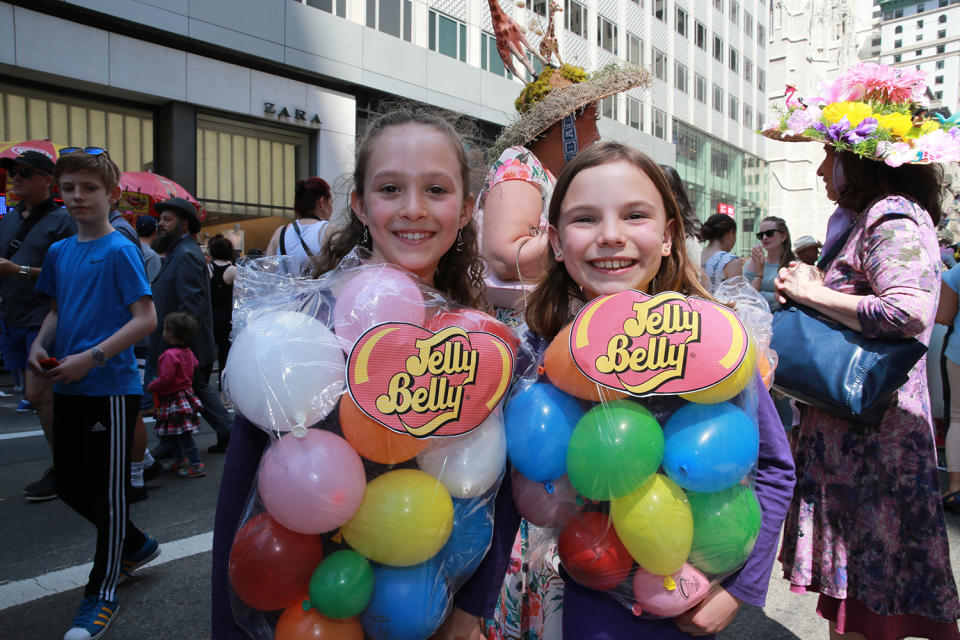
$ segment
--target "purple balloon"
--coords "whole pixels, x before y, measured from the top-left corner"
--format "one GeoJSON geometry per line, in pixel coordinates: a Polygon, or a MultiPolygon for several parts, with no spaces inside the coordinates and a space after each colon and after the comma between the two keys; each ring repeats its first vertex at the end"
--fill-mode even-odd
{"type": "Polygon", "coordinates": [[[577,493],[565,475],[551,483],[554,492],[548,492],[545,483],[530,480],[514,469],[512,475],[512,494],[519,513],[532,524],[543,527],[562,527],[580,511],[581,507],[577,505],[577,493]]]}
{"type": "Polygon", "coordinates": [[[330,432],[317,429],[308,429],[305,437],[300,438],[291,432],[272,444],[263,457],[258,474],[259,495],[268,513],[280,524],[289,529],[300,533],[317,534],[335,530],[352,517],[359,507],[366,489],[366,478],[362,460],[346,440],[330,432]]]}
{"type": "Polygon", "coordinates": [[[420,326],[425,324],[426,314],[423,295],[415,280],[400,270],[385,264],[378,264],[361,268],[351,275],[338,296],[334,309],[334,328],[337,336],[349,343],[348,350],[364,332],[377,324],[385,322],[405,322],[420,326]]]}

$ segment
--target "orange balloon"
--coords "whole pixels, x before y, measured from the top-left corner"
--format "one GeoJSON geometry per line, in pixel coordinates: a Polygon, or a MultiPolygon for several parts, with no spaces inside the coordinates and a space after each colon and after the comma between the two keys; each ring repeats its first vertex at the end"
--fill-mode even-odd
{"type": "Polygon", "coordinates": [[[605,401],[627,397],[626,393],[608,388],[589,379],[581,372],[574,362],[569,349],[571,324],[563,328],[556,336],[545,351],[544,358],[544,370],[551,383],[562,391],[579,398],[594,401],[605,401]]]}
{"type": "Polygon", "coordinates": [[[345,393],[342,397],[339,413],[341,429],[345,438],[361,456],[374,462],[385,464],[394,464],[406,461],[416,456],[428,445],[428,441],[392,431],[363,413],[349,394],[345,393]]]}
{"type": "Polygon", "coordinates": [[[336,620],[325,617],[312,608],[305,612],[300,602],[284,610],[276,625],[274,639],[279,640],[363,640],[364,636],[360,622],[356,617],[336,620]]]}
{"type": "Polygon", "coordinates": [[[771,388],[773,380],[773,370],[767,352],[763,352],[758,354],[757,361],[758,369],[764,384],[768,390],[771,388]]]}

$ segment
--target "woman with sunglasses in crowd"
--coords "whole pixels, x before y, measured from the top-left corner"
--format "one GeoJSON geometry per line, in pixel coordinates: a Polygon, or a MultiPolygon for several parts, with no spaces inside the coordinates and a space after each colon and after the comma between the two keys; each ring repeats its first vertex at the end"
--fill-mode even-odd
{"type": "Polygon", "coordinates": [[[784,220],[774,216],[768,216],[761,220],[756,236],[760,243],[752,248],[750,258],[743,272],[744,277],[758,290],[770,306],[771,311],[776,311],[780,306],[776,299],[774,281],[780,268],[788,266],[790,262],[796,260],[791,248],[792,244],[789,231],[784,220]]]}

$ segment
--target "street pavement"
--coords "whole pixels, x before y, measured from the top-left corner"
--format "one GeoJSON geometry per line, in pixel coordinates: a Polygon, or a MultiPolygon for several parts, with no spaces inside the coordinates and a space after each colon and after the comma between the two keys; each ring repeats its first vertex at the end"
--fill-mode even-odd
{"type": "MultiPolygon", "coordinates": [[[[92,557],[95,537],[94,528],[58,500],[35,504],[24,502],[22,487],[38,478],[50,463],[50,455],[35,415],[16,413],[17,396],[0,397],[0,638],[20,640],[59,640],[71,622],[92,557]]],[[[132,518],[136,525],[159,540],[163,552],[156,562],[142,569],[139,575],[120,587],[120,611],[106,636],[115,640],[155,639],[202,640],[210,637],[210,550],[216,498],[225,456],[205,453],[206,448],[216,440],[212,430],[205,424],[197,440],[209,474],[203,479],[180,480],[170,472],[148,484],[149,499],[131,506],[132,518]]],[[[786,583],[778,576],[778,563],[771,578],[766,608],[744,607],[732,625],[720,635],[720,640],[822,640],[828,637],[826,623],[815,614],[816,595],[789,594],[786,583]]],[[[947,514],[952,566],[960,568],[960,516],[947,514]]],[[[0,379],[0,391],[12,393],[8,376],[0,379]]],[[[151,447],[157,443],[148,423],[151,447]]]]}

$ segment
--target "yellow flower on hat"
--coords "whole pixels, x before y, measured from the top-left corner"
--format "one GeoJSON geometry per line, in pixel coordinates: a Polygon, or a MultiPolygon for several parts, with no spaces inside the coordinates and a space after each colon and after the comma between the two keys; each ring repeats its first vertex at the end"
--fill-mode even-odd
{"type": "Polygon", "coordinates": [[[855,127],[864,119],[873,115],[873,110],[870,105],[862,102],[854,101],[844,101],[829,104],[823,109],[822,116],[831,124],[835,124],[841,120],[845,115],[852,128],[855,127]]]}
{"type": "Polygon", "coordinates": [[[920,130],[921,135],[926,134],[932,131],[940,129],[940,125],[936,121],[928,120],[921,125],[920,130]]]}
{"type": "Polygon", "coordinates": [[[909,114],[901,113],[890,113],[892,114],[881,115],[877,116],[879,126],[889,130],[892,134],[901,138],[905,138],[908,133],[913,126],[912,120],[909,114]]]}

